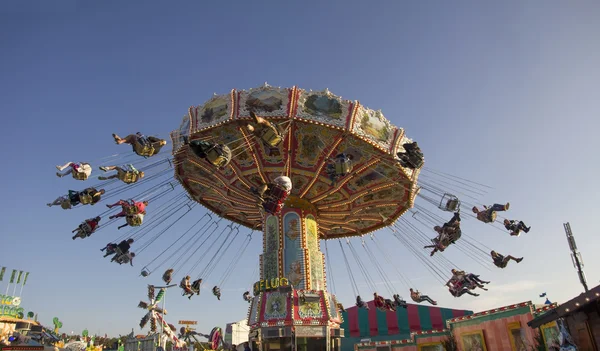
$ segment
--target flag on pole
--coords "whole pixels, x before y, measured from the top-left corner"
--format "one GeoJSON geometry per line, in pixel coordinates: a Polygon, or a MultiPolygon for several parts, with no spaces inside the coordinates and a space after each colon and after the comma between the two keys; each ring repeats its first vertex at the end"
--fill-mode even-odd
{"type": "Polygon", "coordinates": [[[14,282],[17,270],[13,269],[12,272],[9,284],[13,284],[14,282]]]}
{"type": "Polygon", "coordinates": [[[0,271],[0,282],[2,281],[6,270],[6,267],[2,267],[0,271]]]}
{"type": "Polygon", "coordinates": [[[17,284],[20,284],[23,272],[24,271],[19,271],[18,277],[17,280],[17,284]]]}
{"type": "Polygon", "coordinates": [[[23,286],[26,284],[28,277],[30,273],[31,272],[26,272],[24,278],[23,282],[23,286]]]}

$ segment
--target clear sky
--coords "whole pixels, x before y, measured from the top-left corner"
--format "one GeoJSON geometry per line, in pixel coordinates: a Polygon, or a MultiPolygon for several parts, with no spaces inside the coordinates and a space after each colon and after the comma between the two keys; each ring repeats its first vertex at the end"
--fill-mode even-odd
{"type": "MultiPolygon", "coordinates": [[[[222,95],[233,88],[246,89],[268,82],[272,85],[330,91],[382,111],[421,145],[429,167],[493,186],[481,203],[511,202],[511,217],[525,220],[534,229],[518,238],[471,220],[465,224],[465,232],[501,252],[526,257],[522,264],[487,270],[452,248],[444,254],[459,265],[493,282],[480,297],[453,298],[387,230],[375,234],[396,255],[392,261],[420,290],[436,298],[442,306],[480,310],[527,300],[543,303],[538,294],[546,291],[552,301],[565,301],[582,291],[570,258],[562,223],[570,221],[586,264],[589,284],[594,287],[600,278],[596,218],[600,194],[598,189],[600,86],[600,4],[595,1],[505,1],[496,3],[473,1],[353,1],[171,2],[145,1],[0,1],[0,111],[3,146],[0,150],[5,170],[0,175],[2,196],[0,265],[32,272],[23,292],[23,306],[38,313],[42,322],[49,324],[55,315],[63,321],[65,331],[124,334],[137,326],[144,312],[136,307],[139,300],[145,300],[147,283],[160,283],[159,273],[145,279],[138,276],[140,269],[204,213],[199,208],[136,259],[135,267],[119,266],[103,259],[98,249],[121,234],[112,226],[85,240],[72,241],[70,232],[82,220],[104,211],[90,207],[66,211],[44,205],[70,188],[82,185],[69,178],[57,179],[54,165],[71,160],[99,160],[116,153],[128,154],[130,148],[113,145],[111,133],[141,132],[165,137],[178,126],[189,105],[203,104],[215,92],[222,95]]],[[[178,288],[169,293],[167,307],[171,324],[180,319],[198,320],[201,331],[246,317],[247,307],[240,294],[250,288],[261,245],[258,234],[223,289],[223,300],[218,303],[208,290],[190,301],[181,297],[178,288]]],[[[342,302],[350,306],[354,299],[340,253],[330,247],[337,292],[342,302]]],[[[234,255],[229,252],[209,281],[217,281],[234,255]]],[[[407,296],[407,287],[394,282],[401,294],[407,296]]],[[[370,296],[369,288],[363,285],[363,295],[370,296]]]]}

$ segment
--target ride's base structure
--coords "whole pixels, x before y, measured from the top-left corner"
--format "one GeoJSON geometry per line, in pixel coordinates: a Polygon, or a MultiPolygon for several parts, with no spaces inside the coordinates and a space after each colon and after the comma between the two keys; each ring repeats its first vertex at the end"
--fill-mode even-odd
{"type": "Polygon", "coordinates": [[[344,335],[344,331],[339,325],[341,317],[337,309],[335,297],[325,291],[305,290],[295,290],[290,286],[282,286],[275,289],[259,293],[252,302],[249,317],[250,330],[249,341],[253,343],[255,350],[296,350],[300,351],[319,350],[339,351],[341,347],[341,339],[344,335]]]}
{"type": "Polygon", "coordinates": [[[277,215],[266,215],[264,222],[263,253],[260,257],[261,275],[262,280],[254,284],[254,296],[248,313],[248,324],[250,328],[249,340],[253,343],[256,350],[327,350],[336,351],[340,350],[343,331],[340,327],[342,319],[336,298],[327,292],[324,261],[325,257],[320,250],[317,224],[314,207],[306,202],[292,196],[286,203],[286,207],[277,215]]]}

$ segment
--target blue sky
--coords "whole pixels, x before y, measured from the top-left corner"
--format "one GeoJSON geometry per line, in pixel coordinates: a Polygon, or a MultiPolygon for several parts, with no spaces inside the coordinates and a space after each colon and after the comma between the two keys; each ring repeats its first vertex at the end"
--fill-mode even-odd
{"type": "MultiPolygon", "coordinates": [[[[327,87],[334,93],[376,109],[420,142],[429,167],[494,186],[481,202],[512,202],[511,217],[523,219],[534,228],[517,239],[473,220],[465,224],[465,231],[491,248],[525,258],[521,264],[488,271],[453,249],[444,253],[462,267],[491,280],[490,290],[479,297],[452,298],[387,230],[376,234],[395,254],[394,263],[421,290],[436,298],[444,306],[477,310],[528,300],[544,302],[536,296],[545,290],[552,300],[565,301],[582,290],[571,262],[562,223],[570,221],[585,260],[590,287],[599,281],[595,216],[599,195],[597,182],[600,72],[599,3],[591,1],[572,2],[546,1],[483,3],[475,1],[441,2],[348,1],[344,2],[182,2],[60,1],[3,1],[0,6],[0,115],[3,121],[1,154],[6,170],[0,174],[3,202],[0,219],[3,243],[0,265],[32,272],[23,294],[23,306],[38,313],[42,322],[49,324],[55,315],[63,321],[65,331],[124,334],[136,327],[144,312],[136,307],[139,299],[145,299],[147,283],[159,283],[159,273],[145,279],[138,277],[140,269],[204,213],[201,208],[174,227],[170,237],[162,238],[139,257],[134,268],[108,263],[97,250],[120,235],[113,226],[91,238],[72,242],[70,232],[80,221],[104,210],[90,207],[67,211],[44,205],[79,182],[55,177],[54,165],[71,160],[98,160],[117,153],[126,155],[130,148],[114,146],[110,134],[141,131],[166,137],[179,123],[190,105],[201,104],[214,94],[259,86],[266,81],[275,86],[291,86],[319,90],[327,87]]],[[[249,288],[261,245],[258,234],[224,288],[224,300],[217,304],[208,291],[190,301],[172,292],[168,297],[169,322],[185,319],[198,320],[201,331],[246,317],[247,306],[240,294],[249,288]]],[[[330,248],[338,296],[347,306],[354,300],[339,251],[330,248]]],[[[216,277],[232,259],[231,252],[214,272],[216,277]]],[[[408,288],[396,283],[404,296],[408,288]]]]}

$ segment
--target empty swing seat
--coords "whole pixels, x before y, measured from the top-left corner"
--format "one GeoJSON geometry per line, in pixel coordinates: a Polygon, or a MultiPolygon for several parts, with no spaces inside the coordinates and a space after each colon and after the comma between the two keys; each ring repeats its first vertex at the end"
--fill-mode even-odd
{"type": "Polygon", "coordinates": [[[451,212],[455,212],[459,211],[460,207],[460,200],[454,195],[447,193],[445,193],[442,197],[442,198],[438,207],[442,210],[451,212]]]}

